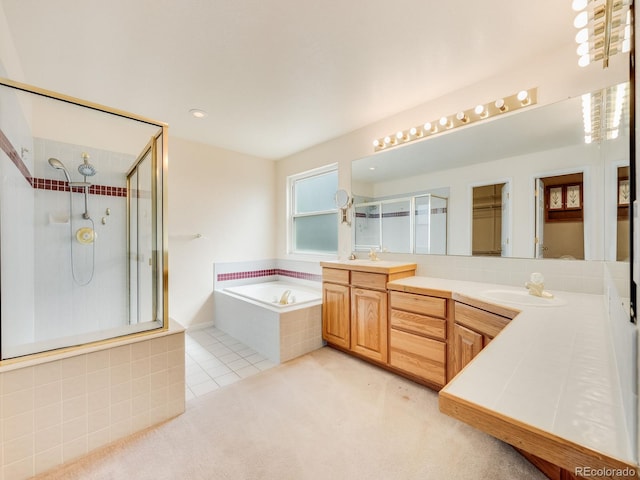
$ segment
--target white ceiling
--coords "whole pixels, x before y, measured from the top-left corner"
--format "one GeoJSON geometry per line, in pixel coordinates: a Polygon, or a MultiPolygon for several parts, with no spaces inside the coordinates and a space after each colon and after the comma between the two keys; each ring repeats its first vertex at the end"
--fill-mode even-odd
{"type": "Polygon", "coordinates": [[[573,15],[570,0],[538,0],[531,2],[508,0],[323,0],[1,0],[27,83],[167,122],[172,135],[262,157],[281,158],[487,78],[574,41],[573,15]],[[208,111],[208,117],[198,121],[187,112],[194,107],[208,111]]]}

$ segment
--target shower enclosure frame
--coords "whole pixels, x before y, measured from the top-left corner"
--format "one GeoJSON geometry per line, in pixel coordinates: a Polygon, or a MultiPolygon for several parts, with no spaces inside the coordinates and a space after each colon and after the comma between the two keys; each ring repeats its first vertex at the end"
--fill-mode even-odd
{"type": "MultiPolygon", "coordinates": [[[[168,152],[168,124],[142,116],[38,87],[0,77],[0,86],[77,106],[83,108],[134,121],[158,128],[157,134],[153,137],[145,149],[152,145],[155,160],[151,174],[153,189],[153,221],[152,230],[154,234],[152,264],[153,297],[152,301],[154,317],[146,319],[144,328],[131,329],[122,334],[54,347],[56,352],[71,351],[120,340],[127,338],[147,335],[169,330],[168,287],[168,237],[166,215],[168,208],[167,190],[168,152]]],[[[41,350],[13,357],[6,358],[0,344],[0,366],[52,354],[50,350],[41,350]]],[[[25,176],[31,183],[30,171],[25,176]]],[[[130,319],[123,319],[124,324],[128,324],[130,319]]],[[[2,318],[2,307],[0,303],[0,318],[2,318]]],[[[9,158],[15,162],[13,156],[8,154],[9,158]]],[[[130,225],[127,217],[127,231],[130,225]]],[[[127,282],[127,288],[131,287],[127,282]]]]}

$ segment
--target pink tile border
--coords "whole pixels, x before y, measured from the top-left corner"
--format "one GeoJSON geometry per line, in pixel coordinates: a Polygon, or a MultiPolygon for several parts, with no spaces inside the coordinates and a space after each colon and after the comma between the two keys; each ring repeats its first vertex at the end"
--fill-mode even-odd
{"type": "MultiPolygon", "coordinates": [[[[66,181],[32,177],[27,167],[20,156],[2,130],[0,128],[0,150],[4,151],[27,181],[33,188],[54,191],[69,191],[70,188],[66,181]]],[[[127,187],[120,187],[101,185],[91,185],[89,188],[89,194],[106,196],[123,197],[127,196],[127,187]]],[[[82,187],[72,187],[74,192],[80,193],[84,191],[82,187]]],[[[137,196],[144,197],[146,193],[141,191],[137,196]]]]}
{"type": "Polygon", "coordinates": [[[239,272],[221,273],[217,275],[217,281],[224,281],[264,277],[277,275],[300,279],[320,282],[322,278],[322,275],[294,271],[275,268],[277,269],[270,269],[258,270],[239,272]]]}
{"type": "Polygon", "coordinates": [[[13,146],[2,130],[0,128],[0,149],[5,152],[25,178],[31,184],[31,178],[30,173],[27,167],[24,163],[22,159],[13,146]]]}
{"type": "MultiPolygon", "coordinates": [[[[31,178],[31,183],[33,188],[45,190],[58,191],[65,191],[67,192],[72,188],[73,192],[81,193],[84,191],[84,187],[69,187],[66,181],[48,179],[44,178],[31,178]]],[[[127,188],[101,185],[91,185],[89,188],[89,194],[119,197],[127,197],[127,188]]]]}

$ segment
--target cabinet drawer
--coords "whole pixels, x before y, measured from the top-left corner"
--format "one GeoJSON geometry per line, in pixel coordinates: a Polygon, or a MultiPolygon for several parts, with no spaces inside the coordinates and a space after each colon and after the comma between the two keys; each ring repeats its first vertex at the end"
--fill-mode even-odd
{"type": "Polygon", "coordinates": [[[394,367],[439,385],[444,385],[446,381],[445,367],[446,345],[445,343],[404,332],[393,329],[390,329],[389,346],[389,364],[394,367]]]}
{"type": "Polygon", "coordinates": [[[328,282],[348,285],[350,280],[349,275],[350,271],[348,270],[328,268],[322,268],[322,278],[324,282],[328,282]]]}
{"type": "Polygon", "coordinates": [[[491,338],[495,337],[505,326],[509,323],[510,319],[481,309],[457,302],[455,304],[455,322],[465,326],[491,338]]]}
{"type": "Polygon", "coordinates": [[[398,309],[430,316],[442,318],[446,318],[446,299],[442,298],[392,291],[390,294],[390,302],[391,308],[398,309]]]}
{"type": "Polygon", "coordinates": [[[446,320],[440,319],[404,311],[392,309],[390,323],[391,327],[397,327],[403,330],[414,333],[428,336],[443,340],[446,340],[446,320]]]}
{"type": "Polygon", "coordinates": [[[354,286],[379,290],[386,290],[387,276],[386,274],[372,273],[355,271],[351,271],[351,284],[354,286]]]}

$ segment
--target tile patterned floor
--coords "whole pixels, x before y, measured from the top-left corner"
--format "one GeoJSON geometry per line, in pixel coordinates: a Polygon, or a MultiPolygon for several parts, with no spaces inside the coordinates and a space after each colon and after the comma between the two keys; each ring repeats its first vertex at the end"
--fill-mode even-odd
{"type": "Polygon", "coordinates": [[[185,335],[186,400],[189,400],[267,369],[273,367],[274,363],[232,337],[214,327],[206,328],[189,332],[185,335]]]}

